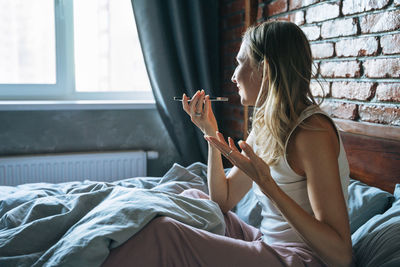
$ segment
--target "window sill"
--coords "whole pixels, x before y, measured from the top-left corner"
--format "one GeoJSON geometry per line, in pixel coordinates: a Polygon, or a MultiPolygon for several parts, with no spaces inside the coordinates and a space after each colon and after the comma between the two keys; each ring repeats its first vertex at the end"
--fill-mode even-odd
{"type": "Polygon", "coordinates": [[[0,111],[23,111],[46,110],[117,110],[140,109],[156,109],[155,101],[150,100],[87,100],[65,101],[56,101],[48,100],[40,101],[36,100],[28,101],[12,101],[4,100],[0,102],[0,111]]]}

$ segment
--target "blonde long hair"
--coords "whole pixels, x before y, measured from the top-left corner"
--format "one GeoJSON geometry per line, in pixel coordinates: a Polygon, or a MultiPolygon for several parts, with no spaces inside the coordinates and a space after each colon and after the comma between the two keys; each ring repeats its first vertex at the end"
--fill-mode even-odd
{"type": "Polygon", "coordinates": [[[252,123],[252,127],[255,137],[255,143],[258,148],[256,152],[261,157],[270,165],[274,165],[285,152],[285,142],[292,128],[293,128],[305,106],[318,105],[311,93],[310,87],[310,83],[312,68],[312,56],[310,46],[306,37],[299,27],[294,23],[279,21],[265,22],[256,26],[250,27],[243,36],[243,41],[247,46],[247,51],[254,66],[263,68],[263,77],[260,91],[258,95],[253,114],[252,123]]]}

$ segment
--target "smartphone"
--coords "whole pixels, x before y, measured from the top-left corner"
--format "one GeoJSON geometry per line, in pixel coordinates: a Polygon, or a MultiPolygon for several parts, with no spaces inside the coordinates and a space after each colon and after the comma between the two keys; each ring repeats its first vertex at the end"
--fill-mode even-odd
{"type": "MultiPolygon", "coordinates": [[[[228,97],[210,97],[210,101],[223,102],[225,102],[229,100],[228,97]]],[[[182,97],[174,97],[173,100],[176,101],[181,101],[183,100],[182,97]]],[[[187,100],[190,101],[190,99],[187,100]]]]}

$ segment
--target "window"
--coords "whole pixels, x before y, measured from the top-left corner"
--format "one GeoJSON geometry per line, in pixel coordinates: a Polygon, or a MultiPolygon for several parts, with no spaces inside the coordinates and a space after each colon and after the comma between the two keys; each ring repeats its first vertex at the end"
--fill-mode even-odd
{"type": "Polygon", "coordinates": [[[151,89],[141,50],[130,0],[29,0],[1,0],[0,8],[0,99],[5,100],[85,100],[113,99],[124,100],[153,100],[151,89]]]}

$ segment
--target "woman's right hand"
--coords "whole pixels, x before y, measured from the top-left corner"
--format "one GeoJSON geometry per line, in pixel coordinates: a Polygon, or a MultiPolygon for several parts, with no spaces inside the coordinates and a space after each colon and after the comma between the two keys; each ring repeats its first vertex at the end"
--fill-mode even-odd
{"type": "Polygon", "coordinates": [[[218,130],[218,126],[214,115],[211,106],[211,102],[209,98],[209,95],[205,95],[204,89],[196,92],[194,96],[190,100],[189,104],[189,98],[184,93],[182,99],[182,105],[185,112],[191,117],[191,121],[206,135],[215,136],[218,130]]]}

